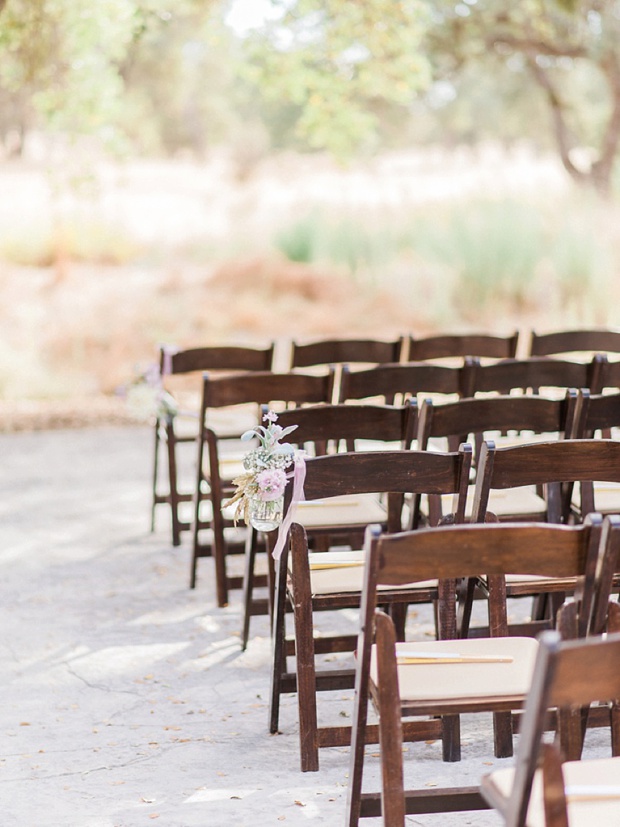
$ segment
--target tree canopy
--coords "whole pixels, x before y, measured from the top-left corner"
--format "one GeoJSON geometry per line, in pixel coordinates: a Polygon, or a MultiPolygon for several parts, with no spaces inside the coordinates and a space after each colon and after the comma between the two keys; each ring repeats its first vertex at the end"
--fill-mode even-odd
{"type": "Polygon", "coordinates": [[[270,133],[272,145],[327,149],[339,157],[376,149],[383,140],[420,141],[426,136],[475,141],[488,132],[509,140],[524,135],[544,143],[552,138],[566,171],[576,180],[609,194],[620,140],[620,0],[366,0],[362,4],[341,0],[271,0],[271,14],[247,36],[234,31],[224,22],[234,0],[67,0],[0,0],[0,136],[11,130],[23,133],[40,126],[66,133],[92,133],[109,138],[127,136],[137,151],[174,151],[185,148],[199,153],[218,142],[247,139],[251,131],[270,133]]]}

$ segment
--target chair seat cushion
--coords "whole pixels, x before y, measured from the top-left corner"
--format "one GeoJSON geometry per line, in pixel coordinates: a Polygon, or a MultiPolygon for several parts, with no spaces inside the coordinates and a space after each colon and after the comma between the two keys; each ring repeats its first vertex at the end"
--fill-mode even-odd
{"type": "MultiPolygon", "coordinates": [[[[398,664],[398,674],[401,702],[427,702],[437,699],[456,701],[471,699],[488,699],[525,696],[530,686],[538,645],[535,639],[523,637],[509,637],[397,643],[397,659],[409,652],[430,657],[452,653],[467,659],[492,659],[487,662],[442,662],[406,664],[398,664]],[[498,663],[495,658],[508,660],[498,663]]],[[[376,684],[377,677],[375,651],[373,646],[371,666],[371,679],[376,684]]]]}
{"type": "MultiPolygon", "coordinates": [[[[361,592],[363,587],[365,554],[363,550],[339,550],[311,553],[308,557],[310,566],[311,590],[313,595],[324,595],[355,592],[361,592]]],[[[428,580],[402,586],[400,590],[409,590],[413,587],[424,589],[437,588],[437,580],[428,580]]],[[[395,591],[394,586],[380,586],[379,591],[384,590],[395,591]]]]}
{"type": "MultiPolygon", "coordinates": [[[[567,796],[569,822],[572,827],[592,827],[600,825],[614,825],[620,823],[620,757],[568,762],[563,764],[563,771],[567,796]]],[[[507,768],[498,770],[484,777],[482,784],[483,790],[488,789],[495,800],[500,796],[507,801],[511,791],[514,775],[514,768],[507,768]]],[[[530,827],[545,827],[544,809],[542,794],[542,775],[539,770],[535,775],[526,824],[530,827]]]]}
{"type": "Polygon", "coordinates": [[[294,521],[309,529],[350,526],[358,527],[376,523],[383,524],[387,516],[387,512],[385,507],[373,493],[352,496],[342,496],[321,500],[303,501],[298,504],[295,514],[294,521]]]}
{"type": "MultiPolygon", "coordinates": [[[[620,484],[611,482],[596,482],[593,484],[594,492],[594,502],[596,511],[603,514],[620,514],[620,484]]],[[[572,504],[578,511],[581,506],[579,490],[577,486],[573,493],[572,504]]]]}
{"type": "MultiPolygon", "coordinates": [[[[524,486],[504,490],[498,489],[491,490],[487,510],[504,519],[511,516],[522,517],[531,516],[532,520],[545,519],[547,508],[545,500],[537,494],[534,488],[529,486],[524,486]]],[[[474,486],[469,486],[466,507],[466,517],[471,519],[474,499],[474,486]]],[[[446,514],[452,511],[453,495],[442,495],[442,512],[446,514]]]]}

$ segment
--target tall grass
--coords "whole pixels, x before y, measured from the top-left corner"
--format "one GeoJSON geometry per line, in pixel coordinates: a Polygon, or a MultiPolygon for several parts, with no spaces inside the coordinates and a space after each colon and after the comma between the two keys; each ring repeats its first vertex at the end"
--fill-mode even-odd
{"type": "Polygon", "coordinates": [[[445,323],[500,313],[526,314],[543,305],[560,309],[570,302],[577,307],[604,299],[597,290],[608,282],[618,263],[613,234],[604,229],[613,225],[613,216],[592,208],[592,204],[580,199],[565,202],[560,210],[543,203],[529,203],[512,199],[496,200],[479,199],[390,214],[331,217],[316,210],[285,227],[275,236],[275,246],[293,261],[308,263],[325,262],[343,266],[357,279],[367,276],[373,284],[394,289],[394,273],[399,271],[398,287],[418,307],[423,296],[431,316],[441,315],[445,323]],[[597,223],[596,233],[590,224],[597,223]]]}

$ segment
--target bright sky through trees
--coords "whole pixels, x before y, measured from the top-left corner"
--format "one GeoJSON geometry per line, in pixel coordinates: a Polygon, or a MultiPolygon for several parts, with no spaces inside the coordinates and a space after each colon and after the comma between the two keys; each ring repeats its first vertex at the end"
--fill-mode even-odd
{"type": "Polygon", "coordinates": [[[225,22],[238,36],[245,36],[253,29],[258,28],[270,20],[276,20],[282,16],[283,8],[276,8],[270,0],[233,0],[229,11],[225,18],[225,22]]]}

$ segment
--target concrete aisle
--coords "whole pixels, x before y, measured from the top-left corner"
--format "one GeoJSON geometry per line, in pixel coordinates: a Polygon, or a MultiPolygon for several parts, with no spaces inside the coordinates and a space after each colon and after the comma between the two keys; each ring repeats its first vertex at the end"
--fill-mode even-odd
{"type": "MultiPolygon", "coordinates": [[[[324,824],[343,825],[348,767],[348,749],[324,750],[319,774],[299,773],[295,697],[284,699],[280,735],[269,736],[266,728],[270,646],[266,618],[254,618],[249,649],[242,654],[239,644],[240,613],[237,593],[226,610],[214,607],[211,560],[200,561],[198,589],[188,590],[189,547],[171,548],[164,519],[156,534],[148,533],[151,432],[146,427],[86,429],[0,436],[2,513],[0,637],[1,683],[0,827],[209,827],[324,824]]],[[[411,783],[430,786],[477,782],[482,773],[502,763],[491,758],[489,721],[464,725],[465,761],[452,765],[441,762],[439,743],[409,746],[411,783]]],[[[490,826],[500,823],[492,813],[474,813],[409,819],[410,824],[490,826]]],[[[338,722],[350,714],[352,692],[321,699],[321,716],[338,722]]],[[[378,759],[370,760],[369,786],[377,781],[378,759]]],[[[423,635],[425,618],[419,617],[419,629],[423,635]]]]}

